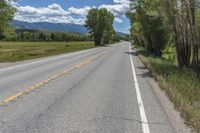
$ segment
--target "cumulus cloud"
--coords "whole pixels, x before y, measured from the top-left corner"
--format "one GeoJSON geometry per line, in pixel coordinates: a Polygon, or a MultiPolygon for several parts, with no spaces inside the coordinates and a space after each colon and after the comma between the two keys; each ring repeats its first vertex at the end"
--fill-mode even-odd
{"type": "Polygon", "coordinates": [[[18,6],[17,8],[17,12],[14,19],[17,20],[29,22],[44,22],[61,23],[68,23],[83,24],[85,20],[83,19],[85,18],[75,18],[71,16],[71,12],[67,10],[64,10],[60,5],[56,4],[50,4],[52,5],[48,5],[48,7],[43,7],[37,8],[29,6],[18,6]]]}
{"type": "Polygon", "coordinates": [[[16,2],[11,4],[17,8],[17,12],[14,19],[17,20],[31,22],[43,22],[62,23],[67,23],[84,24],[88,11],[93,8],[105,8],[107,9],[114,14],[115,18],[115,21],[119,23],[122,23],[123,21],[122,19],[124,15],[128,10],[130,1],[128,0],[114,0],[112,5],[102,5],[98,7],[92,6],[93,7],[87,6],[80,8],[71,7],[67,9],[64,9],[59,5],[55,3],[52,4],[47,6],[48,7],[39,7],[39,8],[28,6],[19,6],[16,2]]]}
{"type": "Polygon", "coordinates": [[[118,16],[123,16],[128,10],[129,9],[129,5],[127,4],[117,4],[113,5],[102,5],[98,8],[106,8],[107,9],[115,15],[113,16],[120,17],[118,16]]]}
{"type": "Polygon", "coordinates": [[[119,23],[122,23],[124,21],[122,19],[115,17],[115,21],[119,23]]]}
{"type": "Polygon", "coordinates": [[[130,0],[114,0],[113,2],[117,4],[130,3],[130,0]]]}
{"type": "Polygon", "coordinates": [[[124,17],[126,12],[129,10],[129,6],[130,2],[129,0],[114,0],[113,2],[115,3],[112,5],[102,5],[98,8],[105,8],[107,9],[114,14],[115,18],[115,21],[119,23],[122,23],[122,19],[119,19],[124,17]]]}
{"type": "Polygon", "coordinates": [[[10,0],[5,0],[7,3],[14,7],[18,6],[18,3],[16,1],[10,0]]]}
{"type": "Polygon", "coordinates": [[[85,17],[90,9],[95,8],[97,7],[94,6],[92,7],[86,6],[82,8],[79,8],[71,7],[67,10],[72,14],[80,16],[85,17]]]}

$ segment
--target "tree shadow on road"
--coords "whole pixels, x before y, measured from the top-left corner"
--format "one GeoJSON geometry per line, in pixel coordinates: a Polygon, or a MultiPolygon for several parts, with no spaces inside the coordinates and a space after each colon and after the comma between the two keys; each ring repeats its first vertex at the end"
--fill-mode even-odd
{"type": "MultiPolygon", "coordinates": [[[[138,76],[142,78],[152,78],[152,74],[149,72],[145,66],[136,66],[137,77],[138,76]]],[[[140,52],[124,52],[124,53],[134,56],[139,56],[140,52]]]]}
{"type": "Polygon", "coordinates": [[[136,52],[123,52],[130,55],[137,56],[140,54],[136,52]]]}
{"type": "Polygon", "coordinates": [[[153,77],[151,73],[149,71],[145,71],[145,72],[140,73],[142,74],[137,74],[138,77],[145,78],[152,78],[153,77]]]}

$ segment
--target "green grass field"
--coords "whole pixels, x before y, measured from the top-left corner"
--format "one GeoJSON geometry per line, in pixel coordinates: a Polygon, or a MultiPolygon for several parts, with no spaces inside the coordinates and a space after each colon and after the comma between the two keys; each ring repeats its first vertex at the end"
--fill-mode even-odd
{"type": "Polygon", "coordinates": [[[139,48],[138,50],[139,56],[142,61],[152,74],[158,82],[160,86],[166,93],[174,104],[176,108],[180,111],[183,118],[185,119],[186,123],[196,129],[197,129],[197,132],[200,132],[200,80],[192,70],[186,69],[182,69],[178,68],[176,61],[169,59],[170,54],[168,56],[166,52],[162,57],[157,57],[149,55],[148,54],[144,49],[139,48]]]}
{"type": "Polygon", "coordinates": [[[77,51],[92,48],[96,47],[95,46],[93,42],[0,42],[0,62],[11,62],[24,60],[42,57],[59,54],[77,51]]]}

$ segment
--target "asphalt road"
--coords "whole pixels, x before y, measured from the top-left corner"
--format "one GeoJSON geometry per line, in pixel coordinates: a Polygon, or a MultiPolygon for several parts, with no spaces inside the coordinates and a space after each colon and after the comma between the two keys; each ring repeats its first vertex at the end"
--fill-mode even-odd
{"type": "Polygon", "coordinates": [[[175,131],[170,121],[168,116],[160,103],[147,79],[149,74],[140,63],[138,59],[130,49],[130,45],[127,41],[107,47],[104,47],[92,49],[74,53],[57,56],[31,61],[26,61],[19,64],[0,68],[0,132],[5,133],[151,133],[174,133],[175,131]]]}

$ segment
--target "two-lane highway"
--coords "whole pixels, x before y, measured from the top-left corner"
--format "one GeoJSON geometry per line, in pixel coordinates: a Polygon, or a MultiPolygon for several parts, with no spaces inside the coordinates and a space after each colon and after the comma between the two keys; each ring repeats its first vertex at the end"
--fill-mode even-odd
{"type": "Polygon", "coordinates": [[[126,42],[122,42],[108,47],[103,47],[52,57],[40,59],[36,61],[30,61],[4,68],[0,68],[0,132],[5,133],[151,133],[175,133],[174,128],[171,123],[168,116],[160,103],[147,79],[148,75],[139,62],[136,56],[132,56],[133,54],[130,48],[130,43],[126,42]]]}

